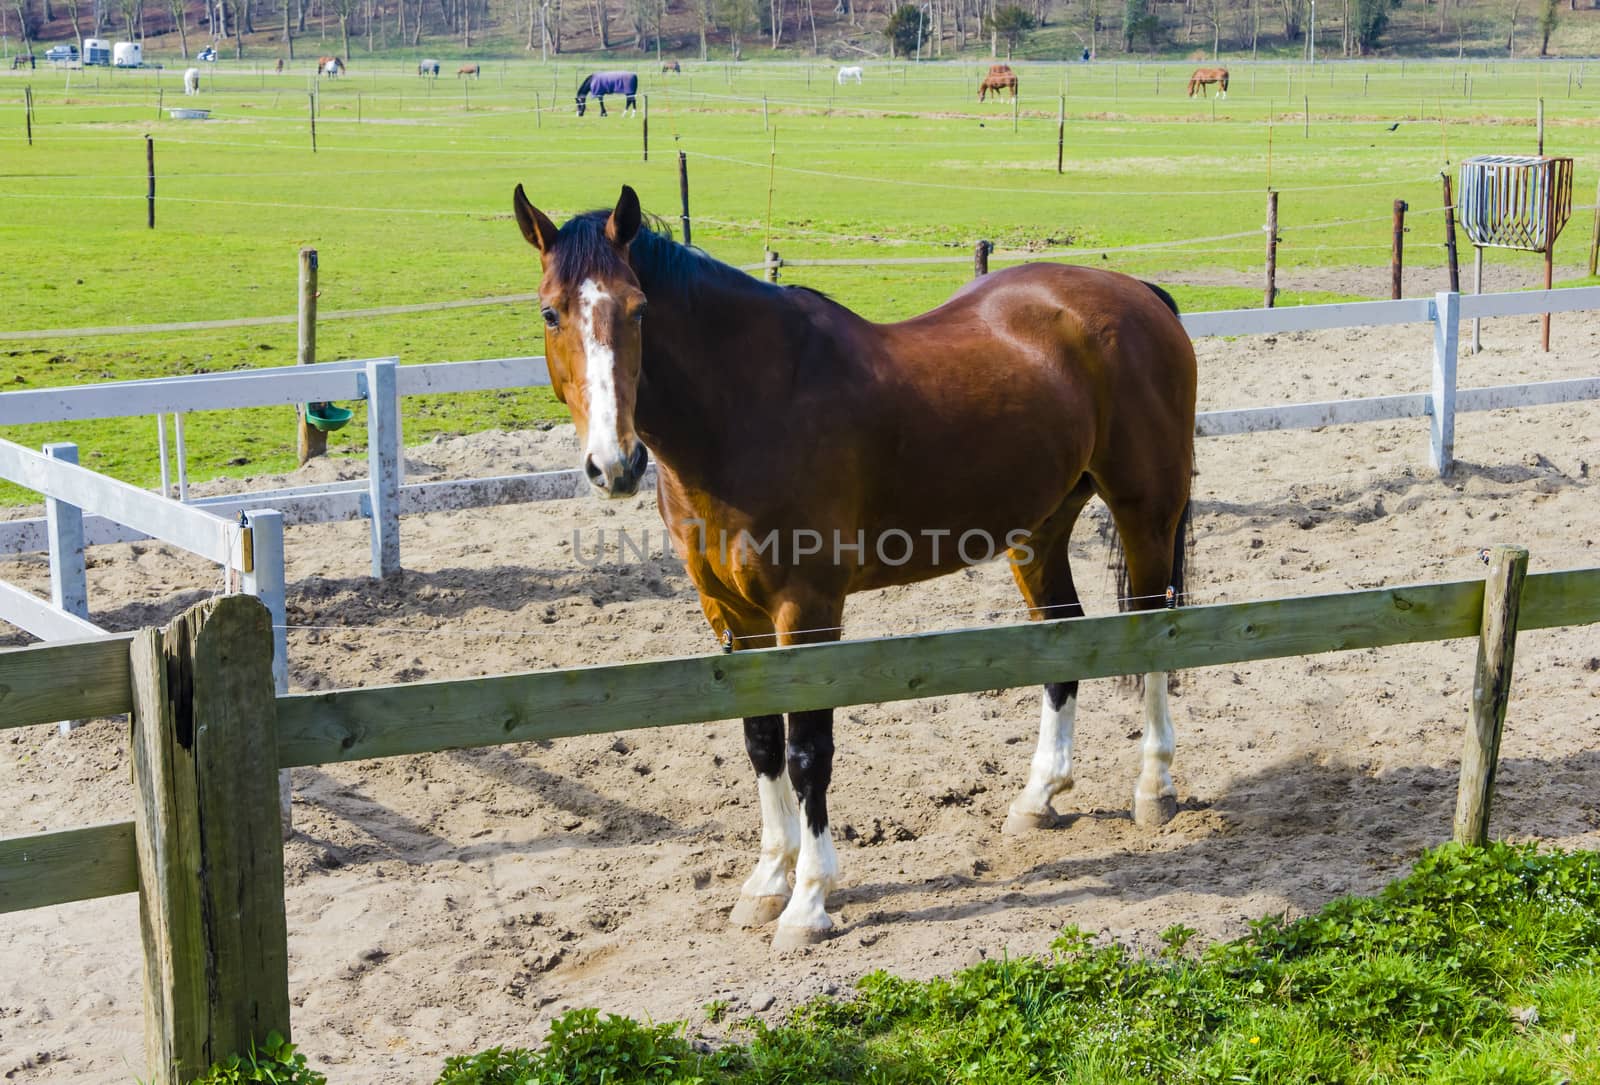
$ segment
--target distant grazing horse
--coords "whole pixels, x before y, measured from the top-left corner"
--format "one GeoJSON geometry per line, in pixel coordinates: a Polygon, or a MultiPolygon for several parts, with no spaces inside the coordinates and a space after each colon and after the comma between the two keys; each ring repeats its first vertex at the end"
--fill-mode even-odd
{"type": "Polygon", "coordinates": [[[843,66],[838,69],[836,80],[838,85],[843,85],[852,78],[857,85],[861,84],[863,71],[862,66],[843,66]]]}
{"type": "Polygon", "coordinates": [[[471,76],[475,78],[480,78],[480,66],[476,63],[467,63],[460,66],[457,73],[458,77],[471,76]]]}
{"type": "Polygon", "coordinates": [[[184,94],[189,95],[195,95],[199,93],[200,77],[200,70],[194,67],[184,70],[183,77],[184,94]]]}
{"type": "Polygon", "coordinates": [[[418,76],[438,77],[441,69],[441,65],[439,61],[435,59],[422,59],[418,65],[418,76]]]}
{"type": "Polygon", "coordinates": [[[1193,73],[1188,85],[1188,96],[1192,97],[1197,89],[1206,97],[1206,85],[1219,84],[1219,97],[1225,99],[1229,80],[1229,74],[1226,68],[1200,68],[1193,73]]]}
{"type": "MultiPolygon", "coordinates": [[[[559,229],[529,202],[519,184],[512,200],[520,230],[540,254],[544,343],[554,394],[570,408],[582,446],[580,465],[597,496],[616,499],[635,493],[651,453],[658,461],[657,504],[714,635],[732,650],[835,641],[848,594],[921,581],[1005,554],[1032,618],[1066,618],[1083,614],[1069,563],[1069,534],[1092,497],[1105,501],[1122,540],[1130,609],[1151,610],[1183,598],[1196,402],[1196,357],[1170,295],[1132,277],[1098,269],[1043,263],[1007,268],[967,284],[941,307],[900,323],[874,324],[814,290],[768,284],[647,228],[635,192],[625,185],[613,210],[582,213],[559,229]]],[[[815,710],[746,720],[745,745],[756,772],[762,824],[760,857],[731,916],[735,925],[756,926],[776,918],[778,947],[817,942],[834,927],[824,904],[839,875],[826,804],[834,753],[831,709],[815,710]]],[[[1016,833],[1056,824],[1051,798],[1071,788],[1077,682],[1046,684],[1038,743],[1024,787],[1011,804],[1005,829],[1016,833]]],[[[1176,812],[1166,674],[1144,677],[1142,767],[1132,794],[1135,823],[1159,826],[1176,812]]]]}
{"type": "Polygon", "coordinates": [[[662,73],[681,73],[681,67],[679,61],[675,60],[669,60],[662,63],[661,68],[662,73]]]}
{"type": "Polygon", "coordinates": [[[317,70],[320,75],[324,75],[330,78],[335,78],[342,74],[345,70],[344,62],[339,57],[319,57],[317,64],[317,70]]]}
{"type": "Polygon", "coordinates": [[[284,69],[284,59],[280,57],[276,60],[275,69],[275,74],[281,74],[284,69]]]}
{"type": "Polygon", "coordinates": [[[987,93],[992,91],[998,96],[1002,90],[1009,88],[1012,98],[1016,98],[1018,91],[1018,80],[1016,74],[1008,65],[998,64],[991,66],[988,72],[981,80],[979,86],[979,101],[984,101],[987,93]]]}
{"type": "Polygon", "coordinates": [[[586,76],[578,86],[576,96],[577,116],[584,116],[586,112],[586,97],[591,94],[596,97],[601,117],[608,116],[604,101],[606,94],[623,94],[625,98],[625,115],[637,112],[636,98],[638,87],[638,75],[628,71],[600,71],[586,76]]]}

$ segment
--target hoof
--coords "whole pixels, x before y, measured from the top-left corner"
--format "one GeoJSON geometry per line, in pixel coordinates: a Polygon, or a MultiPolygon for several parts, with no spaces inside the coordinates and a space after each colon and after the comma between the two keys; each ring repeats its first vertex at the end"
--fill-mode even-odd
{"type": "Polygon", "coordinates": [[[773,940],[773,948],[777,951],[795,950],[818,944],[832,937],[834,930],[830,921],[827,927],[795,927],[779,925],[773,940]]]}
{"type": "Polygon", "coordinates": [[[730,921],[734,926],[742,928],[753,928],[763,926],[777,918],[787,905],[787,897],[777,895],[757,896],[741,895],[730,916],[730,921]]]}
{"type": "Polygon", "coordinates": [[[1175,795],[1162,795],[1149,798],[1134,797],[1133,820],[1139,828],[1152,829],[1161,827],[1174,818],[1177,812],[1177,800],[1175,795]]]}
{"type": "Polygon", "coordinates": [[[1004,835],[1011,836],[1025,835],[1034,832],[1055,829],[1063,826],[1069,820],[1051,809],[1041,812],[1028,812],[1011,809],[1008,814],[1002,830],[1004,835]]]}

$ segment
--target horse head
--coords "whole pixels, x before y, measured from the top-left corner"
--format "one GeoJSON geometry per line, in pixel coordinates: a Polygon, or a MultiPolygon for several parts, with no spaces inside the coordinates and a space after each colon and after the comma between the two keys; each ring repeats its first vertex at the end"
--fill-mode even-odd
{"type": "Polygon", "coordinates": [[[645,296],[628,261],[628,248],[640,229],[642,214],[635,190],[624,184],[614,210],[577,216],[562,231],[528,201],[520,183],[514,193],[514,213],[525,239],[539,251],[542,271],[538,293],[545,326],[545,352],[554,393],[571,411],[583,449],[581,468],[599,496],[626,497],[636,492],[649,458],[634,429],[634,413],[641,368],[645,296]]]}

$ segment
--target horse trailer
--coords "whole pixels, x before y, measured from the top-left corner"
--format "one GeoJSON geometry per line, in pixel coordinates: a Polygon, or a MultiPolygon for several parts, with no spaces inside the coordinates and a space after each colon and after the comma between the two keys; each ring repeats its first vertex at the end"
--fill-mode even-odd
{"type": "Polygon", "coordinates": [[[105,39],[89,38],[84,40],[84,48],[82,63],[86,66],[109,66],[112,61],[112,43],[105,39]]]}
{"type": "Polygon", "coordinates": [[[142,66],[142,44],[135,42],[116,42],[113,49],[113,66],[123,68],[136,68],[142,66]]]}

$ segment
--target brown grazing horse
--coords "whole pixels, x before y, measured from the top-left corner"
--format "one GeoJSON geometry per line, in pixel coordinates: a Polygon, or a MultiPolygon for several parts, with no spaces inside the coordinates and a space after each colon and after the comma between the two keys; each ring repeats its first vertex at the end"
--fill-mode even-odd
{"type": "Polygon", "coordinates": [[[458,77],[469,76],[476,78],[480,78],[480,66],[476,63],[467,63],[460,66],[457,73],[458,77]]]}
{"type": "MultiPolygon", "coordinates": [[[[552,390],[569,407],[582,443],[581,464],[596,494],[610,498],[634,494],[651,451],[659,461],[657,504],[715,635],[733,650],[837,640],[847,594],[928,579],[1005,553],[1033,618],[1082,615],[1069,563],[1068,536],[1085,505],[1097,494],[1108,505],[1123,543],[1131,606],[1148,610],[1182,594],[1196,399],[1196,357],[1169,295],[1136,279],[1102,270],[1041,263],[1004,270],[975,281],[932,312],[895,324],[873,324],[814,290],[766,284],[644,226],[637,195],[625,185],[614,210],[583,213],[559,229],[527,200],[519,184],[512,203],[521,232],[540,255],[539,295],[552,390]]],[[[825,803],[833,763],[832,710],[814,710],[774,715],[743,721],[762,812],[761,852],[731,918],[744,927],[778,919],[775,945],[794,946],[825,938],[833,925],[824,903],[839,874],[825,803]]],[[[1055,825],[1052,797],[1071,787],[1076,682],[1046,685],[1039,740],[1027,783],[1010,807],[1007,832],[1055,825]]],[[[1161,825],[1176,809],[1166,675],[1145,680],[1142,769],[1134,788],[1135,821],[1161,825]]]]}
{"type": "Polygon", "coordinates": [[[681,67],[679,61],[675,60],[669,60],[662,63],[661,68],[662,73],[681,73],[681,67]]]}
{"type": "Polygon", "coordinates": [[[1192,97],[1198,89],[1206,97],[1205,88],[1209,85],[1215,84],[1219,85],[1219,97],[1225,98],[1228,86],[1229,76],[1228,70],[1224,68],[1200,68],[1193,73],[1188,85],[1188,96],[1192,97]]]}
{"type": "Polygon", "coordinates": [[[1018,94],[1018,80],[1016,74],[1007,64],[997,64],[991,66],[986,75],[979,82],[979,102],[984,101],[988,92],[993,91],[998,97],[1000,90],[1009,89],[1013,100],[1018,94]]]}

